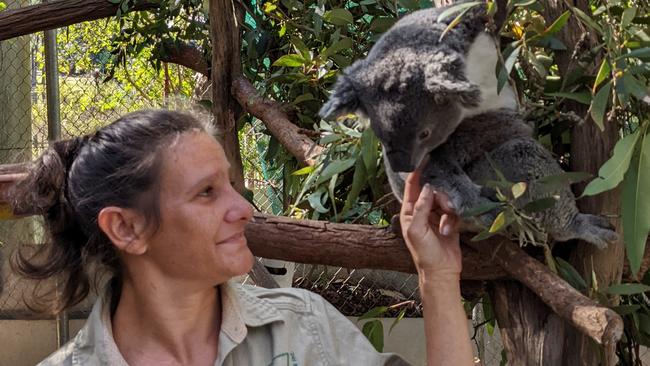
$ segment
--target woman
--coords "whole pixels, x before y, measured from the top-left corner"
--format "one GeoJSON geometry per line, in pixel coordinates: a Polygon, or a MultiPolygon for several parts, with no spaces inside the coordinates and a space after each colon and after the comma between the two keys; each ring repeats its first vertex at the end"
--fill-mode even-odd
{"type": "MultiPolygon", "coordinates": [[[[98,299],[84,328],[65,346],[43,361],[41,365],[405,365],[397,355],[377,353],[356,327],[320,297],[303,290],[253,288],[228,281],[251,270],[254,259],[246,244],[244,229],[252,214],[251,206],[233,189],[228,177],[229,164],[211,129],[187,114],[162,110],[133,112],[86,137],[57,142],[37,160],[29,176],[15,188],[14,208],[17,212],[35,208],[44,215],[49,241],[44,254],[35,259],[18,256],[15,266],[26,277],[41,279],[56,276],[63,288],[56,311],[68,308],[87,297],[91,283],[88,273],[102,268],[112,277],[105,293],[98,299]]],[[[472,361],[467,325],[460,301],[459,278],[461,268],[456,219],[442,197],[426,187],[420,192],[416,173],[408,181],[401,217],[405,237],[418,269],[424,307],[428,365],[470,365],[472,361]]]]}

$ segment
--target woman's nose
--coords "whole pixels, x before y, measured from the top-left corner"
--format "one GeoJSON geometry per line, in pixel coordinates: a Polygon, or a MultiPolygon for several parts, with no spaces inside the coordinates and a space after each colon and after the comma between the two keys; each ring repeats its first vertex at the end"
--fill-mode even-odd
{"type": "Polygon", "coordinates": [[[251,204],[241,195],[233,189],[232,195],[233,195],[231,206],[226,215],[226,220],[230,222],[243,221],[250,221],[253,215],[253,208],[251,204]]]}

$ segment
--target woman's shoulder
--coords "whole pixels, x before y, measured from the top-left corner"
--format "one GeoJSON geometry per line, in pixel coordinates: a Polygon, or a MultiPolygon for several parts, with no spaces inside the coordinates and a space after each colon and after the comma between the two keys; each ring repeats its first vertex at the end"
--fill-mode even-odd
{"type": "Polygon", "coordinates": [[[74,338],[65,345],[57,350],[49,356],[44,360],[37,364],[36,366],[72,366],[73,351],[74,345],[74,338]]]}
{"type": "Polygon", "coordinates": [[[254,301],[262,301],[267,303],[279,310],[286,310],[298,312],[311,312],[314,307],[325,301],[321,296],[308,290],[299,288],[276,288],[270,289],[266,288],[240,284],[235,284],[234,287],[238,292],[240,297],[245,298],[254,299],[254,301]]]}

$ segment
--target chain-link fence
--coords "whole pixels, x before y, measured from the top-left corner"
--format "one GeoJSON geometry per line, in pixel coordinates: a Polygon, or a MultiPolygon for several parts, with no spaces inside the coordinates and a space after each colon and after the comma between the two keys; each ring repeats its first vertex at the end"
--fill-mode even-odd
{"type": "MultiPolygon", "coordinates": [[[[192,71],[173,64],[163,65],[157,70],[144,54],[140,58],[127,61],[127,65],[116,69],[110,80],[106,80],[110,72],[111,47],[109,30],[116,26],[112,21],[102,20],[78,24],[58,30],[56,59],[58,80],[61,139],[86,134],[128,112],[147,107],[183,107],[196,94],[200,84],[192,71]]],[[[46,80],[44,36],[40,33],[0,42],[0,164],[29,161],[42,152],[48,145],[48,130],[46,80]]],[[[319,293],[346,315],[358,316],[377,306],[393,306],[387,315],[397,316],[403,309],[408,317],[422,316],[416,276],[397,272],[360,270],[315,265],[297,264],[292,277],[294,286],[305,288],[319,293]]],[[[260,131],[257,120],[242,130],[240,136],[247,188],[252,191],[254,204],[262,212],[279,215],[287,210],[283,190],[283,170],[266,165],[262,156],[269,143],[268,136],[260,131]]],[[[25,306],[24,298],[29,296],[34,286],[12,275],[8,267],[7,255],[19,244],[38,242],[39,234],[38,218],[27,218],[10,222],[0,222],[0,254],[4,253],[0,283],[0,319],[29,319],[35,317],[25,306]]],[[[484,365],[497,365],[500,360],[500,345],[483,347],[484,365]]],[[[9,1],[8,6],[27,5],[9,1]]],[[[88,308],[88,301],[77,308],[88,308]]],[[[82,311],[74,316],[84,316],[82,311]]]]}

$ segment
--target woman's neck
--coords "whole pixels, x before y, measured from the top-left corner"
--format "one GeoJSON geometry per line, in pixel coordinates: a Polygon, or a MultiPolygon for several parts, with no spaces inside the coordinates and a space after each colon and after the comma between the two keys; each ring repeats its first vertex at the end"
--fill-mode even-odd
{"type": "Polygon", "coordinates": [[[189,365],[213,365],[217,355],[217,349],[221,318],[221,304],[219,290],[211,288],[189,291],[187,285],[175,285],[170,280],[159,283],[140,277],[135,281],[127,278],[123,283],[118,305],[112,320],[114,340],[124,359],[131,365],[172,365],[176,364],[189,365]]]}

